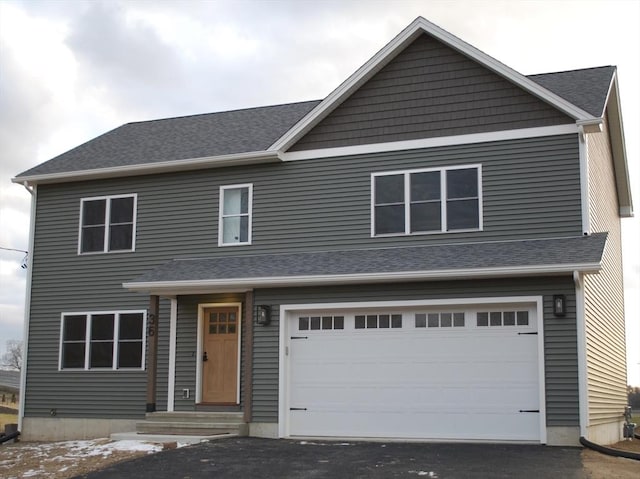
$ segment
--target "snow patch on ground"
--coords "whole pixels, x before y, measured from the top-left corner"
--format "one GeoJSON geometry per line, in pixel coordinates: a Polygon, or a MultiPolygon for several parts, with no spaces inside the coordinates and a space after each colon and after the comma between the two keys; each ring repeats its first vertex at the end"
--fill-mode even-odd
{"type": "Polygon", "coordinates": [[[438,477],[436,473],[432,471],[426,472],[428,471],[419,471],[411,470],[407,472],[410,474],[416,474],[419,476],[423,476],[431,478],[437,479],[438,477]]]}

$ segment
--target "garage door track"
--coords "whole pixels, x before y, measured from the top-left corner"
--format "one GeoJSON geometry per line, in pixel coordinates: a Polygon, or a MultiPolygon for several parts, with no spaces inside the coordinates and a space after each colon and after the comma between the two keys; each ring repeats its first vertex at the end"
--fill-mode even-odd
{"type": "Polygon", "coordinates": [[[450,478],[541,478],[584,479],[580,449],[524,445],[380,443],[376,442],[348,442],[276,440],[255,438],[230,438],[166,451],[115,465],[104,470],[87,474],[79,477],[91,479],[105,479],[131,477],[138,479],[176,478],[180,479],[257,478],[416,478],[421,477],[445,479],[450,478]]]}

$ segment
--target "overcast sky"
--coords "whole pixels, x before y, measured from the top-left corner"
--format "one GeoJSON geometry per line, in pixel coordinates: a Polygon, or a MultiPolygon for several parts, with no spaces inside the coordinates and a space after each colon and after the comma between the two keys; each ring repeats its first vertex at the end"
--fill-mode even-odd
{"type": "MultiPolygon", "coordinates": [[[[630,173],[636,209],[640,209],[639,135],[640,131],[640,1],[512,1],[390,1],[171,1],[0,1],[0,247],[27,250],[30,196],[23,187],[9,183],[12,176],[124,123],[136,121],[323,98],[418,16],[422,16],[525,75],[604,65],[617,65],[630,173]]],[[[628,348],[630,383],[640,386],[640,216],[623,221],[627,324],[628,348]]],[[[24,254],[0,250],[0,354],[8,339],[22,339],[26,270],[19,268],[24,254]]]]}

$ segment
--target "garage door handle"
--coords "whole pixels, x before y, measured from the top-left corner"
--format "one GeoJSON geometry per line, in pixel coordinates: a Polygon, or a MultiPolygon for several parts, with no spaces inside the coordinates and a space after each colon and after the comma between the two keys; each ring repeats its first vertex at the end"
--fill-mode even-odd
{"type": "Polygon", "coordinates": [[[538,335],[538,332],[519,332],[516,334],[521,335],[538,335]]]}
{"type": "Polygon", "coordinates": [[[520,413],[538,413],[541,411],[537,410],[519,410],[520,413]]]}
{"type": "Polygon", "coordinates": [[[294,339],[308,339],[308,337],[304,336],[293,336],[291,337],[292,341],[294,339]]]}
{"type": "Polygon", "coordinates": [[[292,411],[305,411],[308,409],[306,408],[297,408],[293,407],[289,409],[292,411]]]}

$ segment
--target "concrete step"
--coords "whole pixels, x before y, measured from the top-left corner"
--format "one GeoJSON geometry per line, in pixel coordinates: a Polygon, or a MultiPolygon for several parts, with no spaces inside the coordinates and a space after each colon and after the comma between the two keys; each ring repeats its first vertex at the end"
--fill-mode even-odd
{"type": "Polygon", "coordinates": [[[173,435],[193,435],[206,436],[222,434],[248,435],[248,425],[242,422],[219,422],[211,420],[189,421],[180,421],[175,419],[163,421],[158,418],[151,420],[140,421],[136,423],[136,431],[139,433],[150,434],[173,435]]]}
{"type": "Polygon", "coordinates": [[[233,434],[224,434],[207,436],[193,435],[168,435],[148,434],[133,432],[113,433],[109,436],[113,441],[132,440],[140,441],[163,444],[171,443],[190,444],[196,444],[201,442],[232,437],[237,437],[233,434]]]}
{"type": "Polygon", "coordinates": [[[184,412],[160,412],[146,413],[145,420],[148,421],[173,422],[195,422],[236,423],[243,423],[243,412],[211,412],[189,411],[184,412]]]}

